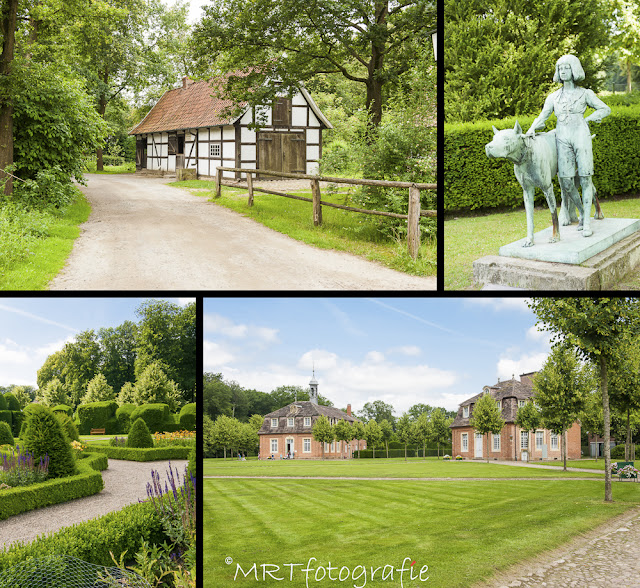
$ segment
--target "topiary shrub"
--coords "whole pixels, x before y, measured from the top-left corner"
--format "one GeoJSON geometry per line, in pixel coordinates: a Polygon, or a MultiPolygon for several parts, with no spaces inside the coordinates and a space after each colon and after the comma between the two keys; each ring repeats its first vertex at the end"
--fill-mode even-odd
{"type": "Polygon", "coordinates": [[[14,445],[14,439],[10,428],[8,424],[4,421],[0,421],[0,446],[8,444],[12,446],[14,445]]]}
{"type": "Polygon", "coordinates": [[[25,413],[22,411],[12,411],[12,430],[14,437],[18,436],[22,426],[25,421],[25,413]]]}
{"type": "Polygon", "coordinates": [[[49,460],[49,478],[65,477],[76,473],[76,464],[70,442],[62,426],[55,416],[51,409],[43,405],[32,405],[27,414],[27,425],[23,440],[24,448],[33,454],[36,460],[48,454],[49,460]]]}
{"type": "Polygon", "coordinates": [[[7,403],[4,397],[4,394],[0,394],[0,411],[7,410],[7,403]]]}
{"type": "Polygon", "coordinates": [[[195,445],[191,450],[189,454],[188,461],[188,472],[189,472],[191,476],[196,477],[196,450],[195,445]]]}
{"type": "Polygon", "coordinates": [[[17,399],[12,392],[10,392],[3,395],[7,405],[7,410],[16,411],[20,411],[21,409],[20,405],[17,399]]]}
{"type": "Polygon", "coordinates": [[[115,401],[103,401],[99,402],[93,402],[81,405],[77,409],[78,418],[80,425],[78,428],[81,435],[89,435],[92,428],[103,428],[108,429],[108,423],[109,419],[114,418],[118,406],[115,401]]]}
{"type": "Polygon", "coordinates": [[[12,424],[12,412],[8,410],[0,410],[0,422],[6,422],[10,427],[12,424]]]}
{"type": "Polygon", "coordinates": [[[52,409],[54,413],[56,413],[61,412],[66,414],[70,417],[71,417],[73,413],[73,409],[69,406],[64,404],[55,405],[52,409]]]}
{"type": "Polygon", "coordinates": [[[19,433],[19,438],[22,439],[23,439],[26,432],[27,426],[27,422],[25,419],[22,423],[19,433]]]}
{"type": "Polygon", "coordinates": [[[182,407],[179,416],[179,422],[183,429],[191,431],[194,431],[196,427],[196,403],[189,403],[182,407]]]}
{"type": "Polygon", "coordinates": [[[145,422],[150,432],[155,433],[164,431],[167,424],[171,424],[170,417],[169,406],[166,404],[156,403],[140,405],[134,410],[130,417],[131,422],[135,422],[138,418],[142,418],[145,422]]]}
{"type": "Polygon", "coordinates": [[[118,422],[118,433],[123,434],[127,434],[131,426],[131,422],[130,418],[132,414],[136,408],[135,404],[127,403],[120,406],[116,411],[116,418],[118,422]]]}
{"type": "Polygon", "coordinates": [[[70,442],[71,441],[80,441],[79,433],[77,429],[70,416],[64,412],[54,412],[55,416],[62,426],[70,442]]]}
{"type": "Polygon", "coordinates": [[[152,437],[146,424],[142,418],[139,418],[134,421],[129,432],[127,440],[127,447],[134,448],[151,448],[154,446],[152,437]]]}

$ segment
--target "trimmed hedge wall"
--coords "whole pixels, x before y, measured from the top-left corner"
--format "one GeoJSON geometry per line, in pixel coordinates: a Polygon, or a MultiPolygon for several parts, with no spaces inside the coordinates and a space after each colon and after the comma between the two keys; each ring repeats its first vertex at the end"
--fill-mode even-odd
{"type": "Polygon", "coordinates": [[[117,422],[115,414],[118,407],[116,401],[103,401],[99,402],[93,402],[78,406],[77,412],[79,423],[78,430],[81,435],[89,435],[92,428],[106,428],[105,434],[113,434],[117,433],[117,422]]]}
{"type": "MultiPolygon", "coordinates": [[[[373,458],[373,451],[369,449],[359,451],[355,450],[353,453],[354,458],[357,458],[359,452],[361,458],[373,458]]],[[[389,449],[389,458],[405,457],[404,449],[389,449]]],[[[376,448],[375,458],[387,458],[386,450],[383,447],[382,449],[376,448]]],[[[428,447],[426,453],[428,457],[438,457],[438,449],[430,449],[428,447]]],[[[446,454],[451,455],[451,447],[440,448],[440,457],[446,454]]],[[[407,449],[407,458],[416,457],[416,449],[407,449]]],[[[417,452],[419,457],[423,457],[423,451],[421,447],[417,452]]]]}
{"type": "Polygon", "coordinates": [[[21,427],[26,418],[23,411],[12,411],[12,430],[14,437],[18,437],[20,433],[21,427]]]}
{"type": "Polygon", "coordinates": [[[190,403],[183,406],[179,414],[179,423],[182,428],[190,431],[194,431],[196,426],[196,403],[190,403]]]}
{"type": "Polygon", "coordinates": [[[141,503],[129,505],[120,510],[86,522],[63,528],[53,534],[39,537],[27,545],[17,544],[0,553],[0,571],[30,558],[64,554],[98,565],[114,566],[108,551],[112,551],[117,560],[125,550],[130,557],[139,550],[142,539],[153,544],[159,544],[167,540],[162,528],[162,524],[152,503],[141,503]]]}
{"type": "Polygon", "coordinates": [[[86,447],[85,451],[103,453],[110,459],[115,459],[128,460],[142,462],[173,459],[188,459],[191,448],[187,446],[172,446],[153,448],[140,448],[114,447],[106,445],[97,444],[93,444],[86,447]]]}
{"type": "Polygon", "coordinates": [[[166,426],[173,424],[169,410],[169,405],[160,403],[151,403],[139,406],[133,411],[130,417],[130,422],[134,423],[138,418],[142,418],[145,422],[151,434],[164,431],[166,426]]]}
{"type": "Polygon", "coordinates": [[[12,424],[12,411],[8,410],[0,410],[0,421],[6,422],[11,428],[12,424]]]}
{"type": "Polygon", "coordinates": [[[77,462],[79,474],[62,478],[58,478],[27,486],[8,489],[0,491],[0,520],[4,520],[11,516],[39,508],[95,494],[101,491],[105,487],[99,470],[101,466],[105,465],[106,456],[102,455],[96,458],[85,458],[77,462]]]}
{"type": "MultiPolygon", "coordinates": [[[[514,127],[516,118],[445,125],[444,174],[446,179],[444,197],[445,210],[472,210],[477,208],[514,207],[523,205],[522,190],[515,177],[512,163],[504,159],[490,159],[486,157],[484,146],[493,138],[492,124],[500,130],[514,127]]],[[[599,124],[590,124],[591,133],[596,135],[593,145],[595,171],[594,182],[600,198],[612,195],[640,191],[640,104],[635,104],[628,106],[613,106],[612,113],[599,124]]],[[[536,116],[522,116],[517,119],[525,133],[536,116]]],[[[552,116],[547,122],[546,132],[555,127],[556,118],[552,116]]],[[[560,203],[560,190],[556,179],[554,186],[557,202],[560,203]]],[[[536,188],[536,202],[544,202],[544,195],[536,188]]]]}
{"type": "Polygon", "coordinates": [[[55,406],[52,409],[54,413],[57,412],[61,412],[66,413],[71,418],[73,414],[73,410],[70,406],[62,404],[60,404],[55,406]]]}
{"type": "MultiPolygon", "coordinates": [[[[624,459],[625,453],[625,444],[624,443],[617,445],[611,449],[611,458],[619,460],[624,459]]],[[[636,458],[640,457],[640,445],[636,445],[635,450],[636,458]]],[[[600,458],[604,460],[604,457],[600,458]]]]}
{"type": "Polygon", "coordinates": [[[128,433],[132,423],[130,417],[133,412],[136,408],[136,404],[126,403],[119,407],[116,411],[116,416],[118,423],[118,427],[119,433],[124,434],[128,433]]]}

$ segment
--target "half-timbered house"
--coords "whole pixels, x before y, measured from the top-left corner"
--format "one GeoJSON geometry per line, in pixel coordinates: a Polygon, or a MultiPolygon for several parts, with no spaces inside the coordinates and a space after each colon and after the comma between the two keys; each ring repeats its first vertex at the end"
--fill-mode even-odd
{"type": "MultiPolygon", "coordinates": [[[[256,168],[295,173],[316,173],[322,150],[322,130],[333,128],[305,88],[301,86],[293,98],[281,97],[273,105],[256,109],[246,106],[238,116],[230,117],[226,114],[232,105],[230,101],[213,97],[209,81],[194,82],[185,77],[181,87],[167,91],[142,121],[128,133],[136,136],[136,168],[172,172],[179,168],[194,169],[198,175],[215,176],[217,166],[241,168],[256,168]],[[249,127],[256,121],[261,122],[258,130],[249,127]]],[[[225,172],[224,177],[243,177],[239,173],[225,172]]]]}

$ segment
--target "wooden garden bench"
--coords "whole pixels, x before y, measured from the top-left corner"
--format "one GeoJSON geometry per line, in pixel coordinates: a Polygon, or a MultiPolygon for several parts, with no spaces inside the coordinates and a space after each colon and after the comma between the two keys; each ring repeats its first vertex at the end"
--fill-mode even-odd
{"type": "Polygon", "coordinates": [[[105,428],[94,428],[96,429],[91,429],[90,433],[91,435],[95,434],[99,434],[104,435],[105,433],[105,428]]]}

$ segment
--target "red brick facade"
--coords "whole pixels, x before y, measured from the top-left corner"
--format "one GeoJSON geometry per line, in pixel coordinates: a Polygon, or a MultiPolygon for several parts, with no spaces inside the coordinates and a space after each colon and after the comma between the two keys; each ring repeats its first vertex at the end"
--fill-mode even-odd
{"type": "MultiPolygon", "coordinates": [[[[272,456],[276,459],[282,459],[287,456],[287,450],[293,450],[295,459],[322,459],[322,444],[314,440],[310,429],[308,433],[278,434],[260,434],[260,459],[266,459],[272,456]]],[[[353,457],[353,451],[358,450],[358,442],[354,440],[348,443],[337,441],[325,445],[324,459],[347,459],[353,457]]],[[[359,446],[361,450],[366,448],[366,441],[361,440],[359,446]]]]}

